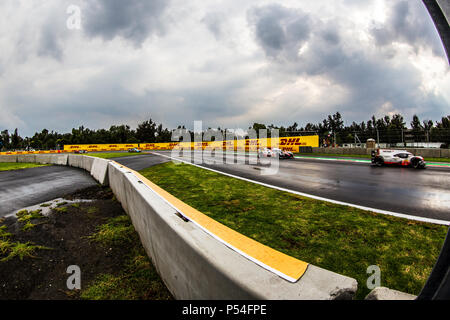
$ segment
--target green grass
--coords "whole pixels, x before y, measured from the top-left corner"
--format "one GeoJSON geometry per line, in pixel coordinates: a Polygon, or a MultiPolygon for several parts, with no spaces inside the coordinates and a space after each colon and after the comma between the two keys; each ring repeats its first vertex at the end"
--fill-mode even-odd
{"type": "Polygon", "coordinates": [[[329,270],[355,278],[358,282],[357,298],[364,298],[370,290],[365,286],[369,275],[365,273],[369,265],[378,265],[381,270],[381,285],[394,289],[417,295],[423,286],[437,259],[447,231],[447,227],[408,220],[361,210],[295,195],[226,176],[189,165],[169,162],[140,171],[143,175],[186,203],[227,226],[253,239],[296,258],[329,270]]]}
{"type": "Polygon", "coordinates": [[[64,206],[68,204],[68,202],[64,201],[60,202],[59,201],[56,205],[56,207],[60,207],[64,206]]]}
{"type": "Polygon", "coordinates": [[[98,208],[94,207],[90,207],[87,209],[87,213],[89,214],[93,214],[98,212],[98,208]]]}
{"type": "Polygon", "coordinates": [[[446,163],[450,162],[450,158],[425,158],[424,157],[425,161],[434,162],[448,162],[446,163]]]}
{"type": "Polygon", "coordinates": [[[359,154],[352,155],[334,154],[315,153],[295,153],[295,156],[301,156],[320,157],[336,157],[355,158],[369,158],[370,160],[371,156],[369,155],[357,155],[359,154]]]}
{"type": "Polygon", "coordinates": [[[0,229],[0,239],[7,239],[11,237],[12,235],[13,234],[9,233],[6,231],[7,227],[5,226],[1,226],[0,229]]]}
{"type": "MultiPolygon", "coordinates": [[[[367,154],[362,155],[354,154],[336,154],[316,153],[297,153],[294,155],[299,156],[322,157],[330,157],[351,158],[361,158],[370,159],[372,155],[365,155],[367,154]]],[[[425,161],[432,162],[450,162],[450,158],[425,158],[424,157],[425,161]]]]}
{"type": "Polygon", "coordinates": [[[128,243],[132,241],[133,235],[135,231],[132,225],[128,216],[124,215],[109,220],[108,223],[102,225],[98,228],[96,233],[90,236],[89,239],[107,246],[117,245],[123,243],[128,243]]]}
{"type": "Polygon", "coordinates": [[[22,230],[22,231],[26,231],[31,229],[35,227],[37,225],[31,222],[34,220],[45,218],[44,217],[41,212],[43,210],[39,209],[34,211],[22,210],[20,211],[16,214],[19,222],[23,223],[22,230]]]}
{"type": "Polygon", "coordinates": [[[0,171],[8,171],[25,169],[30,168],[40,167],[44,166],[48,166],[48,165],[29,163],[0,163],[0,171]]]}
{"type": "Polygon", "coordinates": [[[108,153],[104,152],[106,153],[91,153],[85,154],[89,156],[96,157],[106,159],[122,157],[134,156],[138,155],[142,155],[142,153],[131,153],[119,152],[113,153],[115,152],[108,153]]]}
{"type": "Polygon", "coordinates": [[[19,242],[12,242],[11,240],[12,234],[6,231],[6,226],[0,226],[0,258],[1,256],[0,262],[5,262],[17,257],[21,260],[25,258],[35,258],[34,254],[36,250],[51,249],[46,247],[34,245],[30,242],[23,243],[19,242]]]}
{"type": "Polygon", "coordinates": [[[167,300],[172,299],[172,297],[157,273],[141,244],[138,236],[134,229],[128,216],[124,215],[108,219],[108,222],[98,227],[96,232],[88,238],[92,241],[106,247],[127,247],[129,254],[123,258],[125,262],[121,271],[116,274],[102,274],[97,277],[94,282],[81,292],[81,298],[88,300],[167,300]]]}
{"type": "Polygon", "coordinates": [[[4,252],[8,253],[6,257],[0,259],[0,262],[3,262],[8,261],[16,257],[18,257],[21,261],[25,258],[36,258],[35,253],[35,251],[40,250],[42,250],[47,249],[45,250],[51,249],[43,246],[34,245],[30,242],[22,243],[18,242],[14,242],[9,244],[4,252]]]}
{"type": "Polygon", "coordinates": [[[61,207],[55,207],[53,210],[59,213],[66,213],[68,210],[68,208],[64,206],[59,206],[61,207]]]}

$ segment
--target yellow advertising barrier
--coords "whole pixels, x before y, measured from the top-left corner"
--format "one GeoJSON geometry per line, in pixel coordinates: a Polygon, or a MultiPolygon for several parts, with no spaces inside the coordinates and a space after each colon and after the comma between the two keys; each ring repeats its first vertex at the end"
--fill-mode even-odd
{"type": "Polygon", "coordinates": [[[127,150],[131,148],[139,148],[139,144],[137,143],[133,143],[135,144],[93,144],[71,145],[64,145],[64,150],[70,152],[78,150],[95,151],[120,151],[127,150]]]}
{"type": "Polygon", "coordinates": [[[53,154],[64,153],[68,151],[60,150],[45,150],[43,151],[26,151],[8,152],[0,152],[0,155],[18,155],[35,154],[53,154]]]}
{"type": "MultiPolygon", "coordinates": [[[[105,151],[125,151],[132,148],[138,148],[142,150],[163,150],[182,149],[205,150],[221,149],[231,151],[256,152],[259,148],[268,147],[272,147],[276,145],[274,138],[265,138],[261,139],[250,139],[201,142],[179,142],[157,143],[142,143],[120,144],[92,144],[70,145],[64,145],[64,150],[49,151],[19,152],[0,152],[0,155],[34,154],[51,153],[60,153],[73,152],[79,150],[84,150],[92,152],[105,151]]],[[[288,151],[299,152],[299,147],[319,147],[319,135],[314,136],[305,136],[283,137],[278,138],[278,148],[288,151]]]]}

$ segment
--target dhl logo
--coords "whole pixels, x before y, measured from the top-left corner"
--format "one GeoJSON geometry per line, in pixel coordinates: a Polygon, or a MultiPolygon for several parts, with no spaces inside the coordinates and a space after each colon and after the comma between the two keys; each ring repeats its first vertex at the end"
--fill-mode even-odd
{"type": "Polygon", "coordinates": [[[253,145],[258,145],[260,144],[259,140],[246,140],[245,143],[246,146],[253,145]]]}
{"type": "Polygon", "coordinates": [[[300,142],[300,138],[291,138],[289,139],[280,139],[281,143],[280,144],[281,146],[292,145],[298,146],[302,145],[306,145],[306,143],[302,143],[300,142]]]}
{"type": "MultiPolygon", "coordinates": [[[[67,145],[63,148],[68,152],[79,149],[121,150],[126,150],[125,148],[139,147],[146,149],[153,149],[158,150],[171,149],[181,147],[185,147],[199,149],[212,148],[223,146],[224,149],[228,149],[232,148],[235,150],[251,150],[265,146],[269,146],[272,144],[273,139],[250,139],[207,142],[186,142],[182,143],[178,142],[157,143],[133,144],[87,145],[67,145]]],[[[311,136],[303,137],[298,136],[294,137],[278,138],[280,148],[288,150],[287,147],[294,147],[295,152],[299,146],[307,146],[318,147],[318,136],[311,136]]]]}
{"type": "Polygon", "coordinates": [[[195,145],[196,147],[200,147],[200,146],[204,147],[208,146],[209,142],[196,142],[195,145]]]}

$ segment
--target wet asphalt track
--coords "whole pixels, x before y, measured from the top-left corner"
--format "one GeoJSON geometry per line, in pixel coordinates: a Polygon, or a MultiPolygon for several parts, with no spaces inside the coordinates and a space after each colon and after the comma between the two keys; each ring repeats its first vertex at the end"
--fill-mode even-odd
{"type": "Polygon", "coordinates": [[[20,170],[0,172],[0,217],[10,214],[19,209],[61,197],[65,195],[90,186],[96,185],[96,183],[89,174],[85,170],[70,167],[56,166],[45,166],[20,170]]]}
{"type": "MultiPolygon", "coordinates": [[[[281,160],[277,175],[261,176],[263,166],[256,164],[216,164],[203,166],[217,170],[281,187],[322,197],[378,209],[386,210],[429,218],[450,221],[450,170],[437,170],[433,169],[417,170],[406,168],[389,167],[377,168],[366,164],[354,163],[326,162],[307,159],[281,160]]],[[[95,181],[83,170],[67,167],[50,166],[45,167],[6,172],[0,172],[0,217],[24,207],[47,201],[88,186],[95,185],[95,181]]],[[[152,165],[168,161],[169,159],[153,154],[119,158],[113,159],[134,170],[141,170],[152,165]]],[[[171,152],[159,152],[169,156],[171,152]]]]}
{"type": "MultiPolygon", "coordinates": [[[[41,203],[61,197],[87,187],[96,185],[95,180],[91,177],[89,173],[81,169],[65,166],[47,166],[20,170],[0,172],[0,218],[23,208],[41,203]]],[[[137,156],[130,156],[116,159],[126,166],[136,170],[141,170],[155,164],[170,161],[161,157],[137,156]]]]}
{"type": "MultiPolygon", "coordinates": [[[[201,165],[209,168],[280,187],[297,191],[334,200],[400,213],[435,219],[450,221],[450,170],[438,169],[415,170],[411,168],[391,167],[372,167],[371,165],[358,163],[327,162],[308,159],[280,160],[278,174],[266,176],[261,175],[261,165],[239,164],[225,164],[201,165]]],[[[170,155],[170,152],[160,152],[161,154],[170,155]]],[[[190,160],[186,156],[183,160],[190,160]]]]}

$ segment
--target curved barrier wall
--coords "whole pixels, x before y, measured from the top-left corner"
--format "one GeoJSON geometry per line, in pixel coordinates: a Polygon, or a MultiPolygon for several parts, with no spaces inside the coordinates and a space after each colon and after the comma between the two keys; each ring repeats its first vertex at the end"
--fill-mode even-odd
{"type": "MultiPolygon", "coordinates": [[[[20,159],[38,162],[72,166],[87,170],[100,184],[109,184],[116,197],[131,219],[133,224],[148,255],[168,288],[176,299],[343,299],[352,299],[357,289],[357,280],[334,273],[306,263],[301,273],[300,278],[291,282],[277,275],[275,271],[261,266],[257,259],[252,259],[259,246],[266,252],[273,253],[260,258],[265,264],[272,265],[276,257],[283,259],[282,254],[250,239],[252,250],[244,245],[239,251],[224,243],[220,237],[204,227],[196,221],[183,218],[183,213],[175,209],[179,207],[182,202],[152,189],[149,181],[132,170],[113,161],[79,155],[40,155],[20,159]]],[[[0,156],[0,162],[19,162],[18,154],[11,156],[0,156]]],[[[301,266],[302,262],[288,256],[285,261],[291,265],[301,266]]],[[[183,210],[189,210],[189,206],[184,203],[183,210]]],[[[246,237],[241,235],[243,243],[246,237]]]]}

